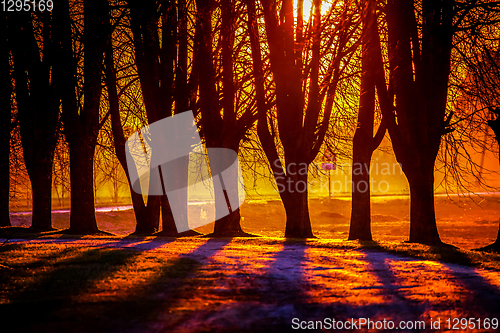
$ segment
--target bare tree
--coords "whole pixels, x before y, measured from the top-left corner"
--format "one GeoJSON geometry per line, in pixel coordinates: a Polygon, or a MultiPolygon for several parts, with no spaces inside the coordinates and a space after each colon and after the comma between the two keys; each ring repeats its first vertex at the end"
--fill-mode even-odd
{"type": "Polygon", "coordinates": [[[61,81],[62,118],[64,125],[65,136],[69,144],[70,156],[71,202],[70,231],[79,234],[90,234],[98,232],[95,214],[93,183],[93,159],[98,132],[102,125],[100,118],[100,110],[102,86],[101,80],[104,52],[107,39],[107,32],[104,24],[109,10],[107,0],[94,1],[90,0],[83,0],[83,27],[82,42],[84,46],[83,73],[83,106],[77,96],[77,89],[79,89],[77,59],[73,48],[72,37],[72,22],[67,1],[54,6],[54,33],[57,37],[58,53],[56,72],[61,81]]]}
{"type": "MultiPolygon", "coordinates": [[[[0,141],[0,226],[10,226],[9,206],[10,198],[9,192],[10,188],[10,167],[9,163],[11,131],[11,103],[12,85],[10,59],[10,54],[7,42],[7,36],[4,32],[0,37],[0,48],[1,52],[0,57],[0,141]]],[[[6,12],[0,13],[0,28],[3,32],[7,30],[7,23],[6,12]]]]}
{"type": "MultiPolygon", "coordinates": [[[[465,174],[482,186],[491,189],[484,174],[492,172],[471,159],[469,151],[475,148],[481,151],[483,156],[487,151],[497,153],[500,136],[500,89],[500,32],[498,25],[500,18],[499,3],[492,1],[471,4],[470,14],[463,19],[463,27],[458,32],[459,37],[455,46],[459,63],[459,71],[454,71],[452,88],[456,91],[459,97],[455,103],[455,115],[453,125],[455,131],[446,140],[446,154],[442,154],[452,167],[448,172],[453,180],[464,188],[468,189],[470,183],[461,175],[465,174]]],[[[500,226],[495,242],[478,250],[500,252],[500,247],[500,226]]],[[[492,176],[498,177],[498,172],[492,176]]]]}
{"type": "MultiPolygon", "coordinates": [[[[217,1],[197,1],[197,25],[196,55],[199,90],[199,110],[201,114],[201,132],[208,148],[221,147],[230,149],[239,153],[240,144],[256,120],[255,108],[250,105],[251,95],[244,92],[250,77],[245,73],[251,71],[251,66],[237,60],[250,56],[241,51],[244,47],[249,45],[245,33],[236,34],[237,28],[244,26],[243,15],[244,11],[241,3],[231,0],[222,0],[220,4],[220,20],[216,20],[214,13],[217,8],[217,1]],[[212,29],[212,21],[221,22],[212,29]],[[216,43],[216,47],[211,46],[216,43]]],[[[229,214],[215,221],[213,236],[247,236],[241,228],[239,207],[232,210],[230,206],[229,214]]],[[[235,186],[226,186],[227,190],[237,192],[238,175],[234,174],[227,180],[235,186]]],[[[215,200],[226,203],[226,197],[215,187],[215,200]]],[[[235,193],[234,197],[239,196],[235,193]]]]}
{"type": "MultiPolygon", "coordinates": [[[[454,0],[433,1],[423,0],[419,7],[412,1],[398,1],[388,0],[386,7],[386,16],[388,28],[388,48],[391,74],[390,79],[393,83],[396,105],[394,114],[387,109],[382,108],[397,159],[401,164],[410,186],[410,241],[427,244],[441,244],[436,224],[434,205],[434,166],[442,135],[446,134],[446,110],[453,32],[454,0]],[[418,23],[421,17],[423,23],[418,23]]],[[[379,80],[379,88],[383,82],[385,88],[385,80],[379,80]]]]}
{"type": "MultiPolygon", "coordinates": [[[[450,134],[462,120],[467,120],[470,116],[455,118],[447,99],[454,97],[454,91],[449,89],[455,82],[450,82],[450,78],[455,79],[465,59],[474,55],[461,49],[461,42],[474,35],[478,27],[483,24],[475,20],[478,13],[475,9],[484,10],[497,6],[496,2],[486,1],[457,1],[451,0],[433,1],[424,0],[406,2],[388,1],[385,8],[388,31],[388,50],[390,66],[389,90],[387,94],[379,94],[382,105],[386,105],[382,112],[388,127],[396,157],[401,164],[410,186],[410,241],[433,245],[442,244],[437,230],[434,206],[434,177],[435,163],[438,153],[443,151],[443,139],[446,147],[450,147],[449,142],[453,141],[455,146],[442,156],[451,156],[452,163],[444,168],[454,170],[452,175],[457,176],[464,167],[460,165],[456,147],[460,147],[466,156],[465,162],[472,160],[466,148],[465,141],[450,134]]],[[[377,79],[377,90],[385,91],[385,81],[381,69],[377,79]]],[[[462,128],[469,132],[475,132],[471,126],[462,128]]],[[[461,176],[454,178],[460,180],[461,176]]]]}
{"type": "MultiPolygon", "coordinates": [[[[188,13],[186,1],[172,2],[167,1],[151,2],[146,3],[134,0],[129,0],[128,4],[130,8],[131,26],[133,37],[135,59],[147,116],[147,120],[150,124],[166,117],[188,110],[191,106],[191,97],[197,85],[192,83],[192,72],[188,83],[187,77],[187,65],[188,55],[187,32],[188,13]],[[179,41],[179,47],[171,47],[179,41]],[[175,99],[175,108],[172,106],[175,99]]],[[[137,232],[150,233],[158,230],[161,204],[162,224],[162,235],[179,236],[177,232],[167,195],[159,196],[149,195],[146,210],[148,217],[144,228],[138,226],[137,232]]],[[[184,170],[177,170],[173,174],[169,173],[164,177],[183,178],[187,177],[187,166],[184,170]]],[[[184,193],[186,197],[183,215],[187,215],[187,187],[184,193]]],[[[182,236],[197,235],[195,231],[182,232],[182,236]]],[[[158,185],[156,180],[150,179],[150,188],[158,185]]],[[[186,157],[185,162],[186,167],[188,161],[186,157]]]]}
{"type": "Polygon", "coordinates": [[[379,146],[386,133],[386,129],[385,122],[381,123],[374,138],[373,135],[375,110],[375,89],[377,53],[379,46],[376,5],[376,1],[372,0],[368,0],[363,3],[362,13],[363,17],[362,48],[362,68],[360,94],[358,117],[358,122],[353,141],[353,170],[357,170],[352,175],[352,201],[351,218],[349,236],[349,240],[353,240],[357,239],[367,241],[372,240],[371,229],[370,188],[371,184],[370,179],[370,163],[373,151],[379,146]]]}
{"type": "Polygon", "coordinates": [[[57,143],[60,99],[57,88],[59,78],[53,73],[52,69],[55,65],[54,48],[52,37],[52,20],[50,12],[43,12],[37,13],[37,24],[42,26],[38,33],[35,29],[35,23],[31,14],[22,12],[9,16],[9,45],[12,51],[14,67],[15,89],[24,159],[32,187],[33,212],[32,219],[32,228],[42,230],[52,230],[51,221],[52,183],[52,169],[55,147],[57,143]]]}
{"type": "Polygon", "coordinates": [[[352,13],[351,2],[333,2],[324,21],[321,14],[321,0],[314,0],[313,14],[309,22],[304,23],[303,14],[303,1],[298,1],[296,25],[294,15],[294,4],[292,0],[277,1],[267,0],[262,2],[267,40],[266,46],[269,50],[269,57],[275,92],[275,106],[268,103],[264,89],[263,63],[261,57],[262,48],[258,30],[255,5],[254,1],[247,1],[258,112],[258,134],[267,158],[272,168],[285,209],[287,218],[285,237],[313,237],[308,208],[308,168],[318,153],[322,144],[329,125],[337,86],[343,69],[341,64],[348,61],[356,47],[351,40],[358,17],[352,13]],[[280,154],[277,148],[281,143],[284,160],[280,160],[280,154]],[[275,111],[276,116],[275,120],[271,117],[275,111]]]}

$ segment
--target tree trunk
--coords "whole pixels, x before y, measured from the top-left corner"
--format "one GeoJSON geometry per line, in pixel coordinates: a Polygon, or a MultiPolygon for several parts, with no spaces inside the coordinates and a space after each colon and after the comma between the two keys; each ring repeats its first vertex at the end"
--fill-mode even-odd
{"type": "MultiPolygon", "coordinates": [[[[365,169],[359,174],[352,174],[352,204],[350,225],[349,236],[348,240],[372,241],[371,226],[371,205],[370,200],[371,196],[370,191],[370,174],[365,169]]],[[[360,153],[356,154],[356,147],[354,147],[353,164],[356,164],[368,167],[370,166],[371,154],[363,156],[360,153]]]]}
{"type": "Polygon", "coordinates": [[[285,237],[312,237],[311,228],[307,205],[307,193],[295,193],[297,186],[303,186],[303,192],[307,192],[307,175],[294,175],[292,169],[300,163],[307,166],[313,162],[323,144],[329,123],[336,89],[344,68],[340,66],[343,57],[353,52],[346,47],[351,37],[348,9],[346,5],[345,23],[328,32],[329,38],[323,39],[322,31],[326,28],[327,23],[322,23],[321,1],[314,1],[314,15],[311,23],[304,29],[302,10],[295,11],[293,0],[282,1],[279,9],[276,1],[261,1],[267,39],[267,45],[270,68],[275,86],[274,92],[275,98],[273,105],[267,102],[262,56],[257,20],[255,2],[247,0],[249,30],[258,114],[257,132],[267,158],[280,191],[287,215],[285,237]],[[284,165],[281,161],[276,144],[278,138],[282,147],[281,151],[285,158],[284,165]],[[268,116],[268,112],[276,112],[276,123],[268,116]],[[328,68],[327,76],[320,75],[320,68],[328,68]]]}
{"type": "Polygon", "coordinates": [[[436,224],[434,202],[434,168],[432,163],[431,165],[414,170],[405,172],[410,186],[410,234],[409,241],[415,243],[420,243],[430,245],[439,245],[441,243],[436,224]]]}
{"type": "MultiPolygon", "coordinates": [[[[169,184],[173,185],[177,190],[175,194],[180,196],[170,201],[168,195],[161,195],[161,202],[162,230],[159,234],[163,236],[170,236],[174,237],[179,235],[173,213],[171,208],[171,204],[175,205],[176,210],[182,212],[175,217],[179,220],[177,222],[187,227],[188,223],[188,213],[187,209],[188,197],[187,189],[188,183],[188,170],[189,156],[175,160],[175,163],[161,169],[163,180],[169,184]]],[[[171,191],[166,189],[164,190],[169,192],[171,191]]]]}
{"type": "MultiPolygon", "coordinates": [[[[373,133],[375,106],[375,85],[374,72],[377,68],[374,66],[376,47],[376,41],[372,36],[378,33],[376,22],[376,4],[373,0],[365,2],[365,8],[363,8],[362,56],[362,64],[361,85],[357,128],[353,140],[352,206],[349,236],[348,240],[353,240],[357,239],[365,241],[372,241],[371,229],[370,188],[370,164],[373,151],[380,142],[374,143],[373,133]]],[[[381,127],[377,136],[379,137],[385,133],[385,128],[381,127]]]]}
{"type": "Polygon", "coordinates": [[[70,161],[71,199],[70,232],[78,234],[90,234],[97,233],[98,231],[95,215],[93,180],[93,161],[95,145],[84,142],[74,142],[70,144],[70,161]]]}
{"type": "Polygon", "coordinates": [[[135,233],[138,234],[151,234],[156,233],[159,229],[160,219],[161,197],[157,196],[148,196],[148,201],[146,207],[145,214],[145,218],[143,221],[142,219],[137,221],[138,222],[135,233]]]}
{"type": "Polygon", "coordinates": [[[108,91],[112,131],[115,151],[118,160],[126,175],[129,186],[136,222],[136,229],[134,234],[139,234],[146,235],[155,233],[158,229],[159,223],[159,209],[158,198],[149,197],[147,207],[144,201],[143,195],[134,191],[130,180],[130,176],[127,164],[126,153],[126,141],[120,117],[119,102],[116,84],[116,72],[114,66],[112,43],[112,35],[111,26],[108,19],[106,23],[109,34],[109,39],[107,43],[105,58],[105,80],[108,91]]]}
{"type": "Polygon", "coordinates": [[[220,181],[216,178],[221,177],[221,178],[224,183],[225,191],[218,191],[215,187],[215,195],[216,217],[221,214],[217,213],[217,207],[221,207],[223,212],[226,213],[229,209],[229,214],[221,218],[217,218],[215,222],[213,236],[224,237],[228,236],[229,237],[248,235],[242,231],[240,222],[241,218],[239,207],[232,207],[229,201],[230,197],[238,198],[238,182],[239,182],[237,169],[236,171],[229,174],[226,170],[226,177],[222,179],[222,175],[214,176],[214,182],[220,181]]]}
{"type": "Polygon", "coordinates": [[[496,240],[495,241],[493,244],[493,246],[498,247],[496,248],[500,249],[500,224],[499,222],[499,227],[496,240]]]}
{"type": "Polygon", "coordinates": [[[239,208],[235,209],[228,215],[220,219],[216,220],[214,227],[214,231],[212,235],[218,237],[223,237],[225,236],[230,237],[234,237],[245,234],[242,229],[240,223],[241,217],[239,208]]]}
{"type": "MultiPolygon", "coordinates": [[[[32,189],[33,204],[32,223],[32,229],[47,231],[52,229],[51,217],[52,171],[52,158],[42,161],[45,163],[37,163],[36,168],[32,168],[30,174],[30,178],[32,189]]],[[[52,154],[53,150],[51,150],[52,154]]]]}
{"type": "Polygon", "coordinates": [[[54,8],[53,14],[55,27],[54,32],[58,46],[57,53],[59,57],[55,73],[60,78],[62,109],[65,135],[69,145],[70,158],[71,201],[70,232],[81,234],[90,234],[98,232],[95,216],[95,211],[93,181],[93,162],[98,133],[103,123],[100,120],[100,106],[102,90],[102,77],[104,54],[108,39],[105,23],[109,18],[109,5],[107,1],[100,1],[84,0],[84,29],[82,38],[85,49],[83,65],[83,107],[76,93],[78,87],[77,72],[77,59],[73,51],[71,27],[73,23],[70,14],[68,3],[62,3],[54,8]]]}
{"type": "MultiPolygon", "coordinates": [[[[177,74],[185,79],[187,68],[187,44],[187,19],[186,2],[179,3],[178,12],[174,2],[162,2],[158,8],[159,3],[151,2],[146,3],[136,0],[129,0],[128,4],[130,8],[134,48],[138,73],[141,84],[141,89],[146,109],[147,119],[149,124],[172,115],[172,106],[175,84],[176,95],[183,100],[176,100],[176,112],[185,111],[185,81],[181,82],[181,87],[177,87],[177,77],[174,78],[174,66],[177,54],[179,52],[179,60],[177,74]],[[179,42],[179,49],[170,47],[177,43],[177,25],[182,38],[179,42]],[[158,17],[162,18],[161,39],[158,33],[158,17]],[[176,15],[180,16],[179,23],[176,15]]],[[[153,196],[148,196],[145,217],[137,221],[136,233],[153,233],[159,230],[160,212],[162,217],[163,230],[162,234],[174,235],[176,232],[175,225],[167,197],[153,196]]]]}
{"type": "Polygon", "coordinates": [[[286,222],[285,237],[290,238],[309,238],[314,237],[312,231],[308,207],[307,174],[297,174],[286,176],[287,179],[285,188],[282,191],[281,196],[286,212],[286,222]]]}
{"type": "Polygon", "coordinates": [[[50,66],[54,64],[53,53],[53,44],[50,35],[52,23],[45,15],[43,22],[43,39],[41,49],[34,35],[32,17],[23,13],[10,22],[9,32],[13,63],[18,114],[24,158],[26,169],[32,184],[33,213],[32,218],[32,228],[39,230],[51,230],[51,211],[52,167],[55,147],[57,142],[59,111],[59,99],[55,88],[57,79],[51,79],[50,66]],[[44,56],[40,58],[42,51],[44,56]]]}
{"type": "MultiPolygon", "coordinates": [[[[437,229],[434,210],[433,175],[435,160],[441,144],[441,138],[446,132],[446,109],[448,94],[449,76],[451,65],[451,54],[454,30],[453,24],[455,14],[453,1],[444,0],[424,1],[419,9],[413,2],[389,0],[385,8],[388,34],[388,50],[390,69],[390,86],[389,103],[381,102],[388,97],[379,95],[381,104],[389,104],[391,108],[382,108],[383,117],[387,121],[387,125],[397,160],[401,162],[410,186],[411,203],[410,222],[410,241],[426,244],[441,244],[437,229]],[[393,109],[394,94],[396,102],[393,109]]],[[[379,69],[379,78],[383,77],[382,59],[379,53],[378,65],[379,69]]],[[[377,89],[386,83],[378,78],[377,89]]]]}
{"type": "MultiPolygon", "coordinates": [[[[246,236],[250,235],[243,231],[240,224],[241,220],[239,205],[235,207],[230,203],[229,198],[239,198],[239,177],[237,169],[225,170],[225,178],[222,178],[222,174],[214,175],[214,172],[222,172],[225,168],[233,163],[230,156],[224,154],[223,158],[228,158],[220,164],[211,162],[211,171],[214,178],[214,183],[220,181],[224,184],[225,191],[220,191],[218,187],[214,188],[215,203],[216,209],[216,219],[214,227],[214,231],[212,235],[218,237],[229,237],[246,236]],[[223,214],[217,212],[218,206],[224,214],[228,212],[229,214],[220,218],[217,218],[223,214]],[[218,170],[214,171],[214,166],[218,170]]],[[[216,143],[215,146],[225,146],[225,148],[233,150],[238,154],[239,148],[239,138],[230,138],[223,142],[216,143]]],[[[209,152],[209,160],[213,159],[209,152]]]]}
{"type": "MultiPolygon", "coordinates": [[[[11,225],[9,213],[10,189],[10,168],[9,164],[10,158],[10,138],[11,116],[11,99],[12,87],[10,71],[9,56],[9,50],[7,46],[7,37],[5,33],[0,36],[0,91],[0,227],[11,225]]],[[[2,31],[6,31],[6,12],[0,13],[0,26],[2,31]]]]}

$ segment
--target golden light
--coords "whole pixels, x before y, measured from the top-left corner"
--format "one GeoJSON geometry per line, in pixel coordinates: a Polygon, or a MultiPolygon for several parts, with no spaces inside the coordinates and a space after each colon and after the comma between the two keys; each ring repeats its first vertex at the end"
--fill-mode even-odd
{"type": "MultiPolygon", "coordinates": [[[[307,22],[314,12],[314,7],[313,0],[304,0],[303,3],[303,19],[306,23],[307,22]]],[[[326,0],[327,1],[321,1],[321,14],[322,16],[327,14],[332,4],[331,2],[326,0]]],[[[294,0],[294,7],[296,16],[297,18],[297,13],[298,1],[294,0]]]]}

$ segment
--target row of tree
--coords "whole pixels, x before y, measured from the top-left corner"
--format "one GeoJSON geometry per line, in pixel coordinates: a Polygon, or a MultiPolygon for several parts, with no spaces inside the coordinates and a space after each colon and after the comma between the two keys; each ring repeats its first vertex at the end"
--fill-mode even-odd
{"type": "MultiPolygon", "coordinates": [[[[307,191],[295,191],[298,183],[307,183],[308,167],[324,149],[325,139],[333,132],[350,132],[343,118],[345,105],[345,82],[351,82],[360,89],[349,94],[358,96],[357,124],[353,138],[353,163],[364,165],[363,172],[353,175],[353,193],[350,239],[371,240],[370,219],[370,191],[360,191],[359,182],[370,183],[369,167],[372,154],[388,131],[396,157],[410,185],[410,242],[440,244],[434,209],[434,171],[437,156],[449,142],[461,144],[453,130],[472,117],[484,122],[485,113],[469,108],[453,112],[457,94],[471,102],[485,96],[480,89],[492,84],[470,85],[471,75],[485,63],[484,53],[490,54],[489,64],[497,64],[500,10],[496,1],[468,0],[363,1],[245,0],[148,1],[130,0],[54,0],[53,12],[2,12],[1,21],[0,190],[0,224],[9,226],[9,156],[13,118],[19,125],[25,164],[33,189],[33,229],[51,230],[51,196],[54,153],[60,133],[68,143],[70,159],[71,203],[70,233],[86,234],[98,232],[95,216],[93,183],[94,157],[99,134],[104,126],[110,126],[114,151],[127,176],[137,224],[136,233],[151,234],[161,229],[164,235],[178,236],[167,196],[144,196],[133,191],[126,163],[126,136],[135,128],[187,110],[194,110],[201,135],[207,147],[223,147],[238,151],[255,126],[259,141],[278,186],[286,214],[286,237],[312,237],[307,191]]],[[[240,225],[240,214],[237,210],[215,222],[214,236],[245,236],[240,225]]],[[[187,176],[180,171],[165,177],[180,178],[187,176]]]]}

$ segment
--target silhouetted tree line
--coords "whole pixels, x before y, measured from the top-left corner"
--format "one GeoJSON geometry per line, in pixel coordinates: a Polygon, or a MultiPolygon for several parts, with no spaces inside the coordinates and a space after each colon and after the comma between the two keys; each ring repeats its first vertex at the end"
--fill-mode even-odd
{"type": "MultiPolygon", "coordinates": [[[[308,207],[308,192],[295,190],[300,183],[307,183],[309,166],[324,148],[325,139],[339,115],[339,100],[345,92],[338,87],[347,80],[353,80],[360,91],[349,92],[358,96],[357,126],[353,131],[353,162],[368,166],[354,175],[350,239],[372,240],[370,221],[370,188],[363,192],[357,184],[370,182],[369,167],[372,155],[388,132],[395,155],[410,185],[410,242],[441,245],[434,209],[434,174],[436,159],[446,140],[462,120],[454,114],[449,102],[451,86],[461,86],[466,80],[457,80],[451,70],[464,65],[481,83],[468,90],[481,98],[485,85],[493,95],[499,93],[478,69],[485,61],[478,53],[496,48],[493,63],[498,64],[499,20],[499,3],[495,1],[467,0],[434,0],[406,1],[390,0],[312,1],[310,13],[304,12],[304,0],[219,0],[140,1],[136,0],[55,0],[52,12],[2,12],[0,42],[0,224],[9,226],[9,158],[13,113],[18,120],[26,168],[32,185],[33,209],[32,229],[51,230],[51,199],[54,153],[60,134],[68,144],[70,159],[71,203],[70,233],[90,234],[99,232],[95,217],[93,178],[94,155],[100,131],[107,122],[111,129],[114,152],[128,179],[137,224],[136,233],[175,236],[195,235],[195,232],[177,233],[167,196],[144,196],[133,192],[126,164],[126,142],[130,118],[136,117],[147,124],[187,110],[194,110],[202,138],[208,147],[224,147],[238,151],[254,127],[277,184],[286,213],[286,237],[304,238],[313,236],[308,207]],[[490,31],[490,39],[480,38],[482,29],[490,31]],[[378,111],[382,117],[381,123],[376,120],[378,111]]],[[[215,223],[213,236],[246,236],[240,225],[240,213],[238,209],[215,223]]],[[[182,179],[188,176],[185,169],[164,176],[182,179]]],[[[499,127],[495,121],[488,123],[497,133],[499,127]]],[[[222,193],[216,193],[216,200],[221,200],[222,193]]],[[[183,211],[187,215],[187,201],[183,211]]]]}

